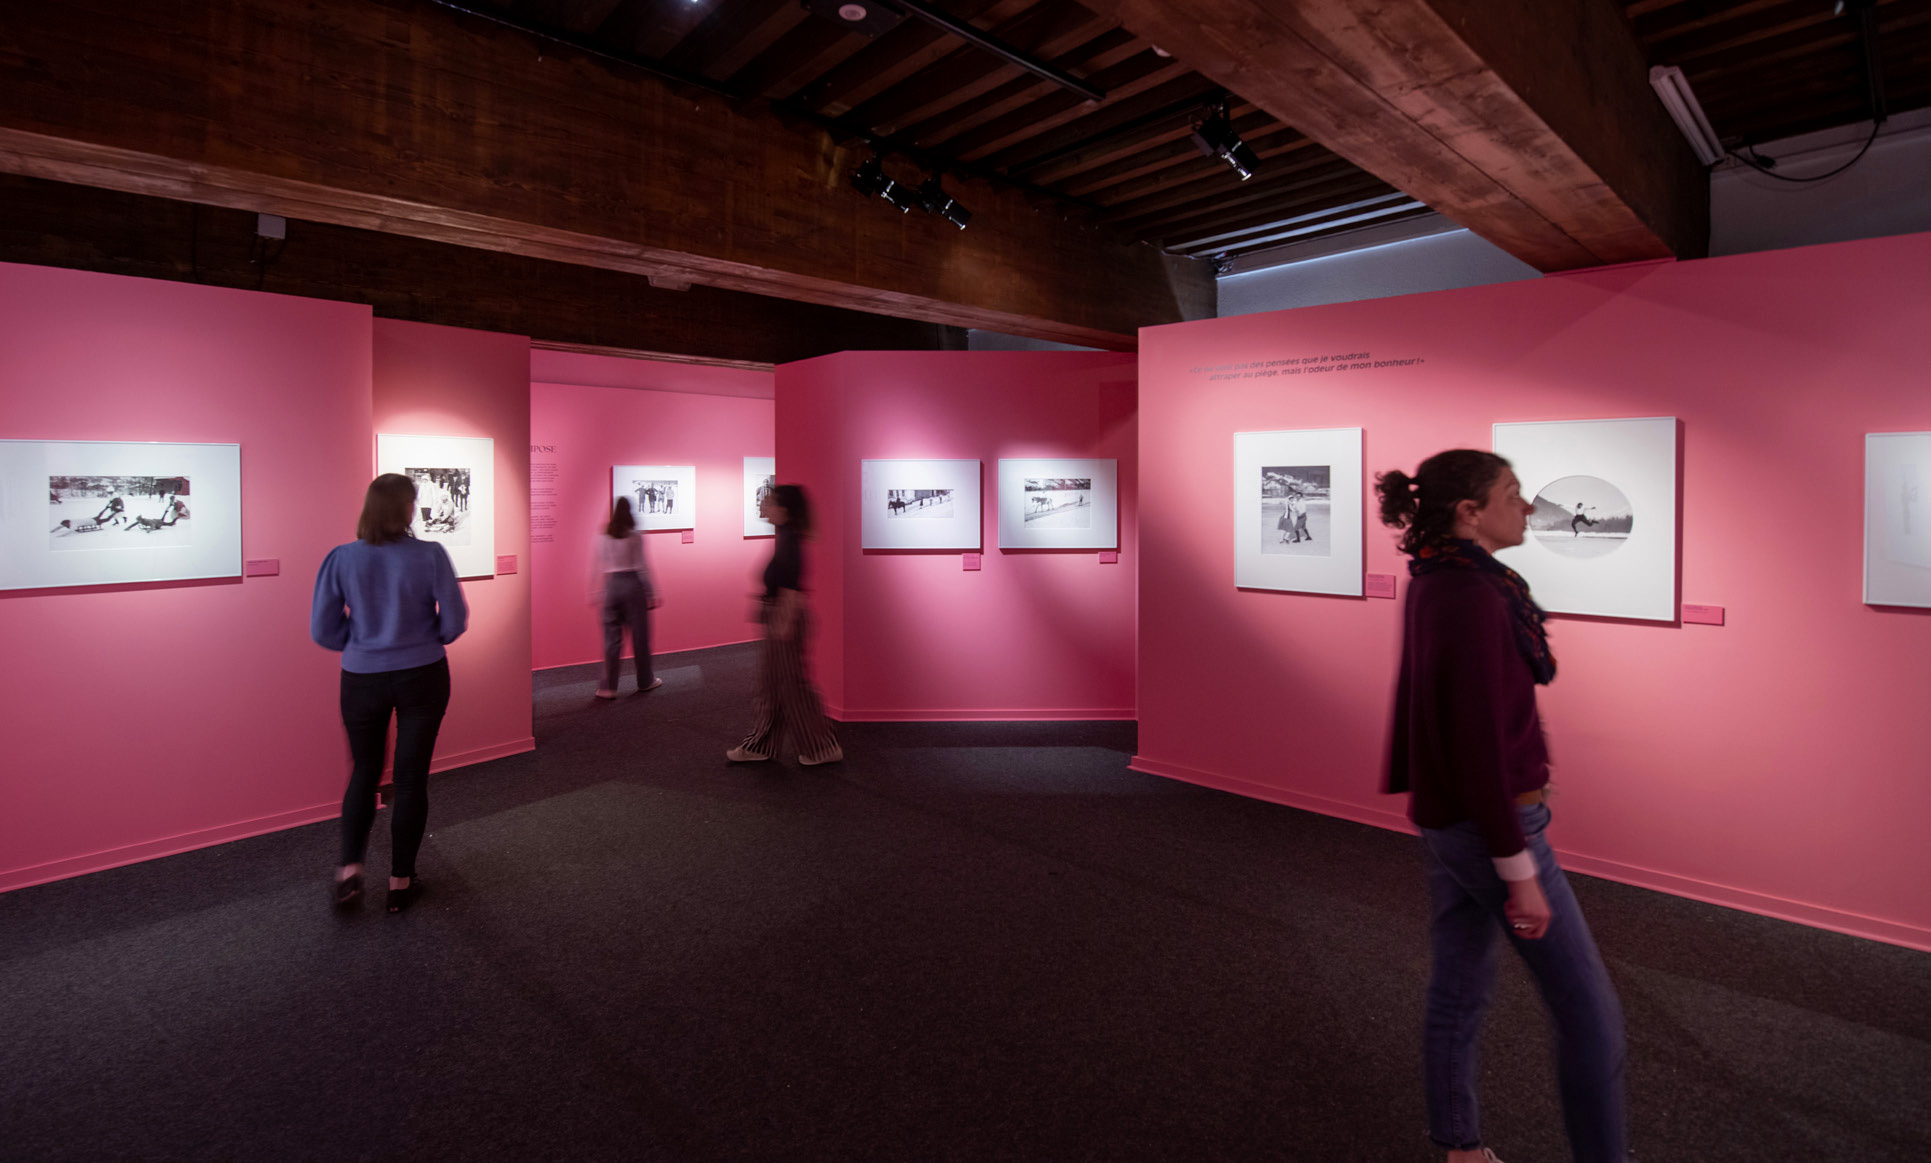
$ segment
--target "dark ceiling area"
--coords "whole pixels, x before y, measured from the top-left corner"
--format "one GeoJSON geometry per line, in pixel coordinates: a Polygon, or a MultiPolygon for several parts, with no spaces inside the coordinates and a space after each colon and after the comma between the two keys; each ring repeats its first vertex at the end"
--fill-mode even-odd
{"type": "MultiPolygon", "coordinates": [[[[970,174],[1014,187],[1123,241],[1146,241],[1176,255],[1220,259],[1427,214],[1431,209],[1073,0],[918,0],[900,8],[867,0],[428,0],[616,59],[831,132],[844,141],[875,143],[888,176],[913,189],[934,173],[970,174]],[[1231,131],[1252,151],[1250,178],[1195,145],[1195,130],[1223,101],[1231,131]]],[[[1885,107],[1893,114],[1931,104],[1931,0],[1877,0],[1868,38],[1858,9],[1872,0],[1821,0],[1628,0],[1622,5],[1649,64],[1683,68],[1720,136],[1734,147],[1872,119],[1872,94],[1866,44],[1873,41],[1885,107]]]]}

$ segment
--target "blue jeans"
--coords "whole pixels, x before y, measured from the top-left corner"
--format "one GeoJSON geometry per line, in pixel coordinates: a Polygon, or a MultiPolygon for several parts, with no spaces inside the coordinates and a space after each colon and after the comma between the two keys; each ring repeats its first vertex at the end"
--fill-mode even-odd
{"type": "Polygon", "coordinates": [[[1479,1034],[1493,992],[1500,944],[1505,936],[1531,971],[1554,1023],[1558,1077],[1566,1130],[1577,1163],[1623,1163],[1626,1148],[1625,1053],[1621,1007],[1575,897],[1544,838],[1550,809],[1539,804],[1516,809],[1553,916],[1545,936],[1535,941],[1513,937],[1503,911],[1509,890],[1495,871],[1487,847],[1471,822],[1421,831],[1428,858],[1433,966],[1428,992],[1424,1042],[1424,1069],[1430,1136],[1441,1147],[1475,1149],[1481,1142],[1476,1084],[1479,1034]]]}

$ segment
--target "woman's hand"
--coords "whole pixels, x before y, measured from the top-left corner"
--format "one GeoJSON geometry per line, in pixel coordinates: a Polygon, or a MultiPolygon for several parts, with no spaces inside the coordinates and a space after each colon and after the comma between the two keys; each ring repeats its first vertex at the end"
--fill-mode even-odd
{"type": "Polygon", "coordinates": [[[1546,934],[1551,920],[1552,911],[1536,877],[1508,882],[1510,896],[1503,909],[1514,936],[1526,939],[1540,939],[1546,934]]]}
{"type": "Polygon", "coordinates": [[[663,604],[663,599],[653,593],[647,600],[647,608],[653,610],[660,608],[663,604]]]}

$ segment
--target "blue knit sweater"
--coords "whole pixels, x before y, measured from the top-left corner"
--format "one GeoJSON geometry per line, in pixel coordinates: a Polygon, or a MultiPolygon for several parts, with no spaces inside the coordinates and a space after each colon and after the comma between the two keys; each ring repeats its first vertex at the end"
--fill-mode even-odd
{"type": "Polygon", "coordinates": [[[466,630],[468,610],[446,550],[438,543],[410,538],[378,546],[359,540],[335,547],[325,559],[317,576],[311,615],[311,637],[319,645],[342,653],[342,669],[356,674],[402,670],[431,664],[444,657],[444,645],[457,639],[466,630]]]}

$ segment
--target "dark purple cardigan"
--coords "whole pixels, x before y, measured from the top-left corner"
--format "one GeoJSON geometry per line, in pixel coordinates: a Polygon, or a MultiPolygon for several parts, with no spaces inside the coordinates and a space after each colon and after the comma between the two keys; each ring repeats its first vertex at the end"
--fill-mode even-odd
{"type": "Polygon", "coordinates": [[[1411,792],[1410,819],[1421,828],[1440,828],[1466,820],[1473,820],[1494,858],[1512,857],[1526,847],[1513,797],[1547,784],[1548,753],[1537,707],[1533,675],[1516,644],[1509,602],[1498,580],[1473,570],[1439,570],[1412,579],[1406,596],[1404,643],[1396,693],[1385,793],[1411,792]]]}

